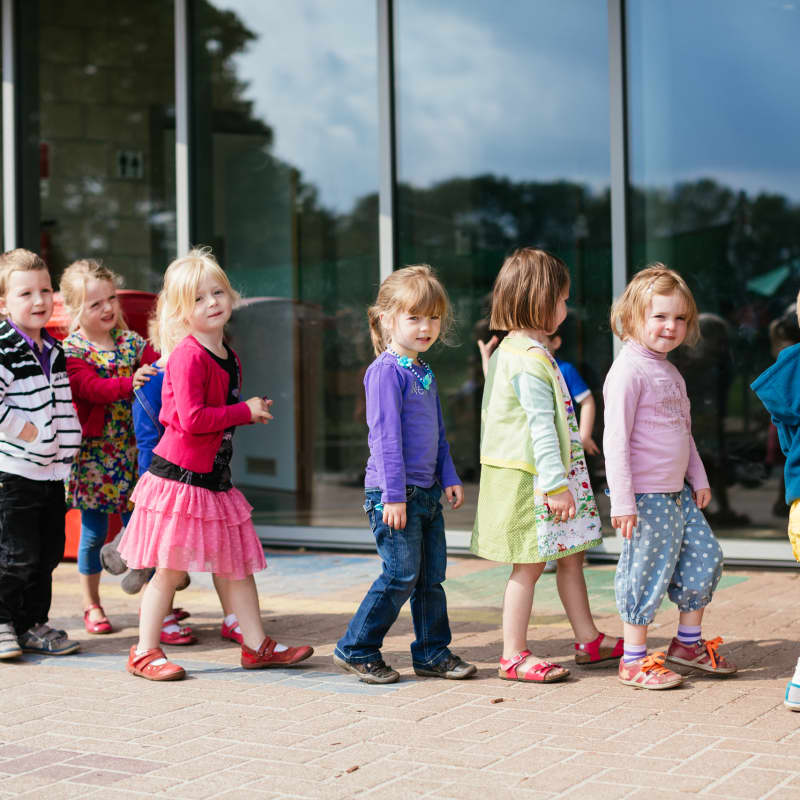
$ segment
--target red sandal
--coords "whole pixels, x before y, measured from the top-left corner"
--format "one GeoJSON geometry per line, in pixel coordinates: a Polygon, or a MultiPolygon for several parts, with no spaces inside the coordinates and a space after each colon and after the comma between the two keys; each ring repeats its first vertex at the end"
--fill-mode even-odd
{"type": "Polygon", "coordinates": [[[560,665],[545,660],[529,667],[523,672],[516,669],[532,654],[530,650],[525,650],[508,659],[500,657],[500,666],[498,670],[498,675],[501,679],[506,680],[525,682],[540,682],[545,683],[561,681],[569,676],[569,671],[560,665]]]}
{"type": "Polygon", "coordinates": [[[172,609],[171,613],[174,614],[177,621],[181,621],[191,616],[190,612],[181,607],[177,607],[172,609]]]}
{"type": "Polygon", "coordinates": [[[594,641],[586,643],[575,643],[574,647],[576,651],[575,663],[582,666],[596,666],[613,662],[617,663],[624,653],[624,640],[620,638],[612,639],[601,632],[594,641]],[[605,643],[607,639],[615,644],[605,643]]]}
{"type": "Polygon", "coordinates": [[[154,681],[182,680],[185,676],[185,669],[167,660],[167,662],[154,667],[151,662],[166,657],[161,647],[148,650],[138,656],[136,652],[136,645],[131,647],[126,669],[130,674],[154,681]]]}
{"type": "Polygon", "coordinates": [[[112,632],[112,627],[104,612],[103,608],[98,604],[92,604],[84,610],[84,625],[87,632],[91,634],[108,634],[112,632]],[[90,612],[95,609],[99,610],[103,616],[100,620],[90,620],[90,612]]]}
{"type": "Polygon", "coordinates": [[[290,647],[279,652],[274,651],[278,643],[267,636],[257,651],[250,648],[243,643],[241,653],[241,666],[245,669],[253,669],[294,665],[310,657],[314,652],[312,647],[308,646],[290,647]]]}
{"type": "Polygon", "coordinates": [[[183,626],[177,631],[168,632],[162,629],[160,633],[160,643],[170,645],[191,645],[198,641],[197,637],[193,635],[191,628],[187,626],[183,626]]]}

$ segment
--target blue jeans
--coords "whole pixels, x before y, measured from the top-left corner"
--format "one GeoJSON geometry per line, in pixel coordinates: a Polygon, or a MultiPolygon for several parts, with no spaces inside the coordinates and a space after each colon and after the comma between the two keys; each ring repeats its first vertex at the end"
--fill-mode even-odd
{"type": "MultiPolygon", "coordinates": [[[[81,509],[81,527],[77,561],[80,574],[88,575],[100,573],[102,569],[100,558],[100,551],[107,539],[110,514],[101,511],[81,509]]],[[[131,515],[130,511],[121,513],[123,525],[127,525],[131,515]]]]}
{"type": "Polygon", "coordinates": [[[382,562],[382,574],[374,581],[335,649],[335,653],[344,660],[355,663],[375,662],[381,658],[380,650],[386,633],[395,621],[403,604],[409,599],[416,638],[410,647],[414,666],[430,667],[450,657],[448,646],[451,640],[445,593],[441,584],[444,580],[447,560],[440,487],[436,485],[430,488],[407,486],[407,524],[404,530],[391,529],[382,521],[381,490],[367,490],[364,508],[368,516],[382,562]]]}

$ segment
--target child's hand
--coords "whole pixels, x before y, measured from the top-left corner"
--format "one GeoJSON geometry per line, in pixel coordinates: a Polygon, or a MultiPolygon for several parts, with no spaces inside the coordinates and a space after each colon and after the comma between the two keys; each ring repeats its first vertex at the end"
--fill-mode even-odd
{"type": "Polygon", "coordinates": [[[632,537],[634,529],[637,523],[637,515],[626,515],[618,517],[612,517],[612,527],[620,530],[622,537],[628,539],[632,537]]]}
{"type": "Polygon", "coordinates": [[[599,454],[600,451],[598,446],[590,435],[585,438],[582,438],[582,442],[583,448],[586,454],[593,456],[599,454]]]}
{"type": "Polygon", "coordinates": [[[383,520],[386,525],[396,530],[403,530],[406,526],[407,521],[406,502],[400,503],[384,503],[382,513],[383,520]]]}
{"type": "Polygon", "coordinates": [[[551,495],[545,495],[545,504],[550,510],[555,520],[563,522],[574,517],[576,512],[575,502],[571,492],[568,488],[567,490],[551,495]]]}
{"type": "Polygon", "coordinates": [[[711,492],[710,488],[704,488],[693,492],[692,496],[698,508],[701,509],[705,508],[710,503],[711,497],[711,492]]]}
{"type": "Polygon", "coordinates": [[[459,484],[451,486],[445,488],[445,495],[448,502],[453,509],[458,509],[463,504],[464,496],[463,486],[459,484]]]}
{"type": "Polygon", "coordinates": [[[478,348],[480,352],[481,364],[484,377],[487,376],[489,360],[493,352],[497,347],[499,343],[499,338],[494,334],[487,343],[480,340],[477,341],[478,348]]]}
{"type": "Polygon", "coordinates": [[[252,397],[246,401],[251,413],[251,422],[265,424],[274,418],[270,412],[269,409],[273,401],[263,397],[252,397]]]}
{"type": "Polygon", "coordinates": [[[26,421],[25,425],[20,433],[18,438],[26,442],[31,442],[35,440],[38,435],[38,429],[36,425],[29,421],[26,421]]]}
{"type": "Polygon", "coordinates": [[[133,388],[136,389],[140,388],[145,383],[149,380],[151,376],[157,374],[158,370],[151,364],[143,365],[133,374],[133,388]]]}

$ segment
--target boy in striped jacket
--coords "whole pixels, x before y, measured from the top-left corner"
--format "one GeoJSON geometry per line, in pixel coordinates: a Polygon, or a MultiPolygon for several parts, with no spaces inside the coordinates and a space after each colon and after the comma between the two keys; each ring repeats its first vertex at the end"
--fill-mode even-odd
{"type": "Polygon", "coordinates": [[[53,313],[53,291],[47,266],[39,256],[22,248],[0,254],[0,312],[5,318],[0,324],[0,660],[18,657],[23,651],[59,656],[78,651],[79,643],[69,640],[65,632],[47,626],[52,594],[52,573],[62,557],[65,544],[65,481],[80,443],[81,429],[73,407],[63,348],[43,329],[53,313]]]}

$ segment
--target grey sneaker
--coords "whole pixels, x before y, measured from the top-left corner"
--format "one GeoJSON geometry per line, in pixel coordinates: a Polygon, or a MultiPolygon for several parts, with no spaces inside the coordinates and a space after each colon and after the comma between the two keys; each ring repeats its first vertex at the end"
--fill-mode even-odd
{"type": "Polygon", "coordinates": [[[451,653],[448,657],[435,665],[424,667],[414,665],[414,671],[418,676],[433,677],[438,677],[447,679],[458,680],[469,677],[476,673],[477,669],[475,665],[466,662],[458,656],[451,653]]]}
{"type": "Polygon", "coordinates": [[[48,655],[66,655],[76,652],[80,646],[79,642],[68,639],[66,631],[54,629],[46,624],[41,624],[30,629],[19,637],[19,643],[23,651],[48,655]]]}
{"type": "Polygon", "coordinates": [[[370,684],[387,684],[397,682],[400,676],[398,672],[389,666],[381,659],[375,662],[357,663],[348,662],[334,654],[333,661],[337,666],[358,676],[361,681],[370,684]]]}
{"type": "Polygon", "coordinates": [[[116,575],[123,574],[127,569],[127,564],[121,556],[118,549],[119,542],[124,532],[124,527],[112,541],[104,545],[100,551],[100,559],[102,567],[111,574],[116,575]]]}
{"type": "Polygon", "coordinates": [[[9,623],[4,623],[0,625],[0,659],[9,659],[21,656],[22,652],[13,624],[9,623]]]}

